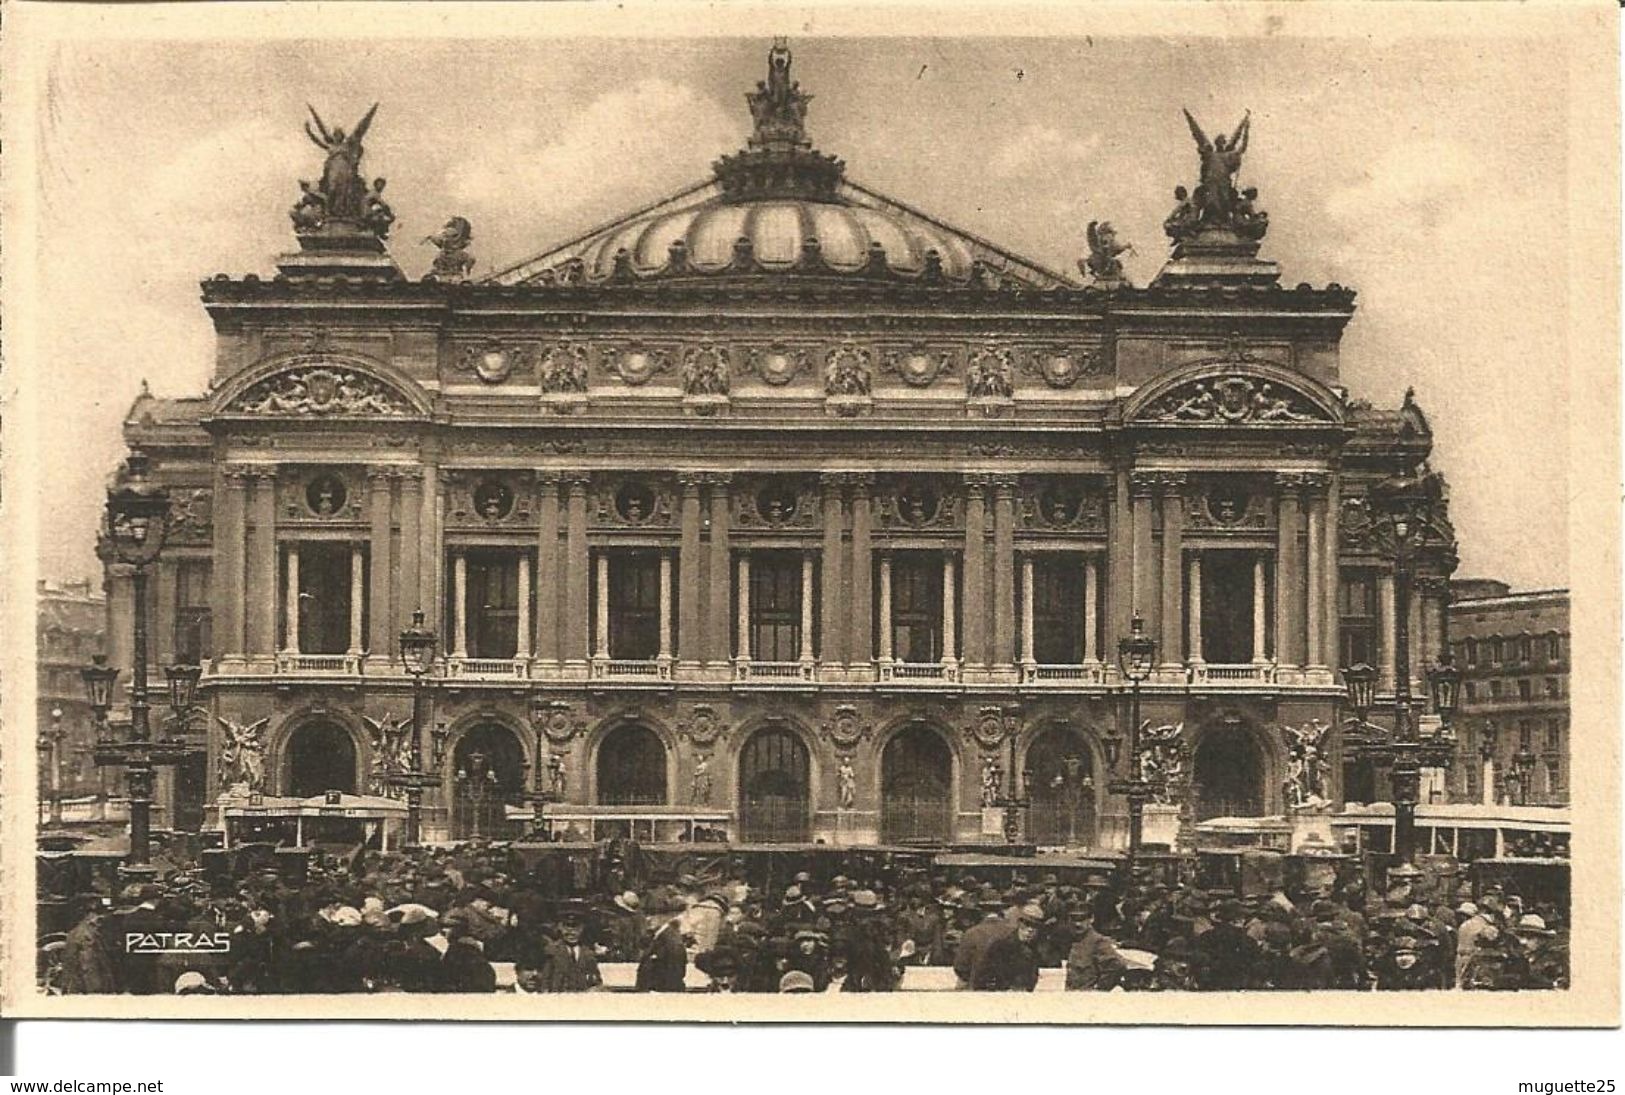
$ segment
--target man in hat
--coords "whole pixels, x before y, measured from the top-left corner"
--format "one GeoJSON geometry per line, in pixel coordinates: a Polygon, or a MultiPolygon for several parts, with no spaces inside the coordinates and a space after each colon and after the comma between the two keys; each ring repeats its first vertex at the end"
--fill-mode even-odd
{"type": "Polygon", "coordinates": [[[106,932],[107,919],[101,898],[93,894],[79,896],[75,901],[82,917],[67,934],[64,941],[60,984],[65,994],[109,994],[117,991],[114,957],[106,932]]]}
{"type": "Polygon", "coordinates": [[[1457,929],[1454,971],[1456,985],[1465,989],[1467,968],[1478,952],[1481,939],[1488,938],[1493,941],[1499,933],[1499,901],[1491,896],[1485,896],[1483,907],[1470,901],[1464,902],[1456,910],[1462,919],[1457,929]]]}
{"type": "Polygon", "coordinates": [[[648,930],[642,902],[638,894],[631,890],[626,890],[611,899],[605,935],[610,961],[638,961],[648,940],[648,930]]]}
{"type": "Polygon", "coordinates": [[[1114,942],[1096,930],[1093,910],[1086,903],[1073,910],[1072,918],[1075,937],[1066,959],[1066,989],[1070,991],[1083,990],[1108,990],[1115,987],[1124,968],[1124,962],[1114,942]]]}
{"type": "Polygon", "coordinates": [[[729,993],[741,991],[738,983],[739,963],[736,951],[730,947],[719,946],[697,956],[695,960],[695,966],[708,976],[710,980],[705,991],[715,993],[729,993]]]}
{"type": "Polygon", "coordinates": [[[901,979],[901,972],[893,957],[881,918],[884,905],[873,890],[859,888],[851,893],[851,922],[846,935],[845,952],[847,975],[842,987],[843,992],[890,992],[897,988],[901,979]]]}
{"type": "Polygon", "coordinates": [[[440,991],[462,993],[489,993],[495,991],[496,977],[494,969],[486,956],[482,945],[472,932],[473,915],[465,908],[451,910],[442,920],[448,946],[441,959],[440,991]]]}
{"type": "Polygon", "coordinates": [[[1258,945],[1249,937],[1241,925],[1246,912],[1239,901],[1230,899],[1222,902],[1213,916],[1214,926],[1196,939],[1194,970],[1198,988],[1209,991],[1233,991],[1251,987],[1261,961],[1258,945]]]}
{"type": "Polygon", "coordinates": [[[581,909],[572,905],[563,909],[558,918],[558,938],[545,944],[538,977],[532,991],[548,993],[581,992],[598,988],[602,983],[594,949],[584,943],[585,920],[581,909]]]}
{"type": "Polygon", "coordinates": [[[1037,936],[1046,919],[1043,909],[1035,903],[1028,903],[1019,910],[1014,930],[992,940],[981,953],[973,969],[970,988],[977,991],[1034,991],[1039,980],[1039,962],[1036,944],[1037,936]]]}
{"type": "Polygon", "coordinates": [[[686,987],[685,980],[688,957],[682,929],[682,915],[685,910],[681,902],[662,901],[659,907],[665,916],[650,938],[639,960],[635,984],[636,992],[684,992],[686,987]]]}
{"type": "Polygon", "coordinates": [[[955,950],[954,969],[961,988],[971,988],[974,972],[985,951],[995,940],[1015,933],[1016,923],[1004,916],[1004,902],[996,894],[991,892],[975,901],[975,911],[982,916],[981,921],[963,931],[955,950]]]}

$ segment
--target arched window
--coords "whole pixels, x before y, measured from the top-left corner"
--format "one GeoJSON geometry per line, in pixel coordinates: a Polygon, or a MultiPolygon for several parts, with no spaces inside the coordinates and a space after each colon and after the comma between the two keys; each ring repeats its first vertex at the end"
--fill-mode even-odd
{"type": "Polygon", "coordinates": [[[941,736],[924,724],[913,724],[895,735],[886,745],[882,758],[882,840],[886,842],[945,842],[952,837],[952,756],[941,736]]]}
{"type": "Polygon", "coordinates": [[[336,724],[326,721],[306,723],[294,732],[288,743],[287,780],[287,793],[294,797],[305,798],[331,791],[355,793],[357,783],[355,743],[350,734],[336,724]]]}
{"type": "Polygon", "coordinates": [[[666,747],[654,730],[640,724],[628,723],[613,730],[605,736],[598,749],[597,764],[597,801],[604,805],[662,805],[668,802],[666,747]]]}
{"type": "Polygon", "coordinates": [[[741,835],[746,842],[805,842],[810,836],[810,791],[808,750],[795,733],[781,726],[763,728],[752,735],[741,752],[739,764],[739,792],[741,835]]]}

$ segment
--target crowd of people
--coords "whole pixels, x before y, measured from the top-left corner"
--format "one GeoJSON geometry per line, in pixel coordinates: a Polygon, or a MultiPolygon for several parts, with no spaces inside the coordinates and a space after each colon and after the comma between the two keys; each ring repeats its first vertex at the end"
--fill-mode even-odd
{"type": "Polygon", "coordinates": [[[75,894],[68,930],[43,941],[40,976],[49,991],[64,993],[159,993],[576,992],[612,987],[648,992],[877,992],[904,989],[911,967],[946,967],[963,990],[1032,991],[1046,975],[1071,991],[1555,989],[1568,986],[1566,911],[1495,887],[1426,897],[1407,886],[1372,896],[1359,880],[1291,896],[1281,889],[1245,897],[1136,873],[1122,884],[1101,876],[1067,881],[1042,871],[968,872],[855,858],[837,862],[832,878],[804,872],[753,886],[744,861],[721,859],[706,876],[653,877],[622,849],[605,868],[555,857],[528,861],[509,846],[469,844],[457,848],[315,857],[297,882],[267,869],[236,879],[189,869],[124,888],[116,898],[75,894]],[[154,954],[128,940],[182,934],[192,945],[154,954]]]}

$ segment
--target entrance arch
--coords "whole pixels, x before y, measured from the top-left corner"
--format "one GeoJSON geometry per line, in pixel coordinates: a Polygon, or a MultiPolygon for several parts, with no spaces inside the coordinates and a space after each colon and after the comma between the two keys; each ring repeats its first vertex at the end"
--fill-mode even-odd
{"type": "Polygon", "coordinates": [[[1246,817],[1264,816],[1267,799],[1265,780],[1265,759],[1259,744],[1250,732],[1240,726],[1224,726],[1205,731],[1196,744],[1193,767],[1193,780],[1197,787],[1196,820],[1227,816],[1246,817]]]}
{"type": "Polygon", "coordinates": [[[741,838],[747,842],[799,843],[810,840],[810,760],[807,748],[798,735],[785,726],[769,726],[758,730],[747,740],[739,758],[739,801],[741,838]]]}
{"type": "Polygon", "coordinates": [[[287,746],[287,793],[293,797],[305,798],[331,791],[355,793],[357,789],[357,753],[354,739],[343,727],[331,721],[322,720],[303,724],[290,735],[287,746]]]}
{"type": "Polygon", "coordinates": [[[525,757],[523,748],[513,731],[500,723],[487,722],[475,726],[461,736],[453,750],[453,765],[451,771],[452,839],[490,839],[507,835],[504,805],[519,800],[525,789],[525,757]]]}
{"type": "Polygon", "coordinates": [[[886,843],[921,842],[941,843],[951,841],[953,833],[953,759],[949,747],[940,735],[925,724],[914,723],[895,734],[885,746],[881,762],[881,840],[886,843]]]}
{"type": "Polygon", "coordinates": [[[639,723],[632,722],[618,726],[605,735],[598,747],[596,763],[596,799],[600,805],[665,805],[668,801],[666,746],[655,731],[639,723]]]}
{"type": "Polygon", "coordinates": [[[1096,789],[1093,753],[1086,738],[1077,730],[1063,726],[1052,726],[1040,732],[1029,747],[1025,757],[1026,791],[1029,798],[1029,838],[1032,843],[1047,845],[1088,846],[1096,840],[1096,789]]]}

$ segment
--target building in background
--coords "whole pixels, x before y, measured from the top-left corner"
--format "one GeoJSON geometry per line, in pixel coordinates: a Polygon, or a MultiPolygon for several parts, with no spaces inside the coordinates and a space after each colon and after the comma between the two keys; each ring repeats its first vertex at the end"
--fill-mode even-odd
{"type": "Polygon", "coordinates": [[[1491,580],[1458,580],[1451,583],[1450,640],[1456,663],[1462,672],[1456,793],[1467,801],[1533,805],[1565,805],[1569,803],[1570,647],[1568,590],[1511,591],[1507,583],[1491,580]]]}
{"type": "MultiPolygon", "coordinates": [[[[569,834],[843,843],[1001,841],[1000,804],[1026,799],[1025,836],[1039,843],[1120,847],[1128,824],[1110,739],[1126,739],[1129,690],[1115,655],[1137,612],[1159,645],[1142,702],[1163,820],[1272,814],[1377,797],[1385,783],[1364,731],[1346,739],[1341,666],[1364,661],[1381,670],[1377,725],[1402,673],[1417,696],[1442,643],[1455,536],[1441,507],[1418,554],[1409,666],[1396,660],[1393,556],[1367,501],[1373,483],[1429,458],[1432,431],[1412,399],[1384,410],[1345,391],[1339,349],[1355,293],[1339,285],[1288,287],[1258,252],[1268,221],[1203,138],[1203,186],[1168,214],[1171,258],[1147,288],[1126,283],[1109,225],[1092,225],[1080,282],[860,185],[806,137],[806,97],[779,47],[750,101],[755,130],[746,148],[717,160],[714,177],[490,277],[471,282],[468,221],[449,220],[430,276],[408,281],[386,250],[391,211],[355,170],[370,113],[292,210],[299,245],[273,278],[214,276],[202,285],[219,352],[207,395],[136,400],[124,429],[175,496],[174,526],[152,583],[154,666],[199,656],[208,715],[189,730],[198,751],[159,782],[176,824],[241,797],[392,791],[410,757],[412,686],[397,640],[419,610],[440,640],[417,744],[431,775],[423,828],[430,840],[493,834],[539,798],[569,834]]],[[[110,566],[112,663],[129,666],[130,577],[110,566]]]]}
{"type": "Polygon", "coordinates": [[[107,612],[106,597],[86,580],[55,581],[42,579],[37,582],[37,717],[42,803],[48,804],[53,795],[60,799],[98,796],[117,779],[115,772],[104,775],[95,763],[96,724],[80,672],[95,654],[104,653],[107,612]]]}

